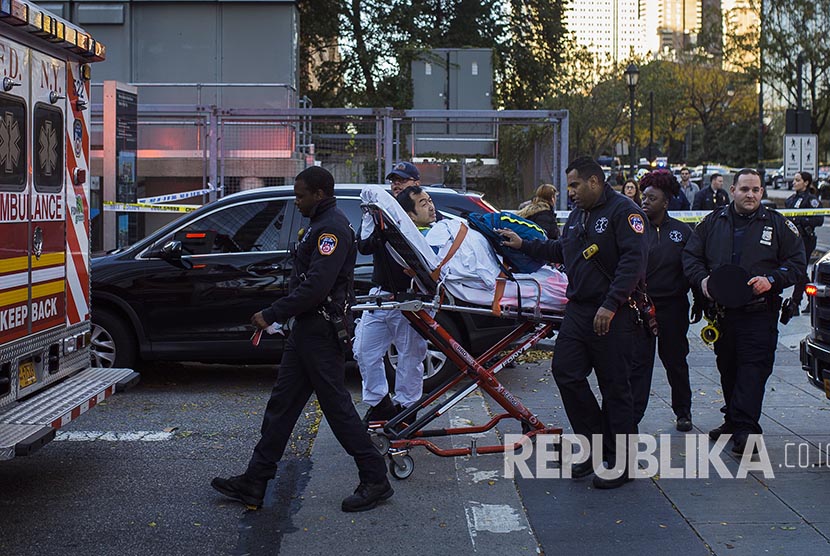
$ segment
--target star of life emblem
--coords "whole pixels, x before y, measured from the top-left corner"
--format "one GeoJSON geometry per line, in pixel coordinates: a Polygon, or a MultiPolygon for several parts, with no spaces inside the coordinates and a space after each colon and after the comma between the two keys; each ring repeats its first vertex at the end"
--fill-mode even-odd
{"type": "Polygon", "coordinates": [[[596,221],[595,226],[595,230],[598,234],[602,234],[607,230],[608,226],[608,219],[605,217],[601,217],[596,221]]]}
{"type": "Polygon", "coordinates": [[[669,235],[669,238],[674,242],[678,243],[682,241],[683,240],[683,236],[681,232],[677,230],[672,230],[669,235]]]}

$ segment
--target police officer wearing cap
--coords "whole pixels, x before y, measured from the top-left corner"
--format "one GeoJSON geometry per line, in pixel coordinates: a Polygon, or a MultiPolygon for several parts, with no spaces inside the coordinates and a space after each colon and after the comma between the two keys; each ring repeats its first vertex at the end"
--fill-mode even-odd
{"type": "MultiPolygon", "coordinates": [[[[362,399],[370,407],[363,418],[364,422],[391,420],[398,412],[415,404],[420,400],[423,392],[423,364],[427,351],[427,342],[409,323],[400,310],[387,311],[367,311],[363,313],[356,327],[354,353],[362,378],[362,399]],[[395,391],[394,399],[390,398],[384,359],[385,354],[393,343],[397,352],[395,391]]],[[[373,256],[373,282],[376,286],[370,290],[370,295],[393,298],[408,290],[411,281],[402,268],[389,254],[382,234],[375,227],[371,215],[367,213],[363,218],[359,235],[358,246],[360,253],[373,256]]],[[[398,162],[386,177],[391,182],[392,192],[396,197],[406,188],[420,185],[420,175],[417,167],[408,162],[398,162]]]]}
{"type": "Polygon", "coordinates": [[[333,176],[325,169],[313,166],[298,174],[294,183],[295,204],[302,215],[311,219],[297,247],[287,296],[280,298],[269,307],[253,315],[250,322],[260,330],[274,323],[285,323],[293,317],[294,323],[283,352],[277,380],[266,408],[260,437],[244,474],[228,478],[215,478],[210,484],[221,493],[250,506],[262,506],[267,482],[274,476],[293,429],[312,393],[316,393],[321,408],[337,439],[357,464],[360,483],[353,495],[342,500],[341,509],[348,512],[368,510],[393,495],[383,458],[375,448],[357,412],[345,383],[343,324],[351,295],[356,252],[355,236],[348,219],[336,206],[333,176]]]}
{"type": "Polygon", "coordinates": [[[635,422],[640,423],[648,404],[655,354],[655,345],[665,368],[672,395],[672,408],[676,417],[676,429],[685,433],[692,429],[691,410],[691,392],[687,359],[689,348],[687,336],[689,325],[689,284],[683,275],[682,256],[683,250],[691,235],[691,228],[686,224],[669,216],[666,211],[671,198],[679,192],[680,187],[674,175],[669,170],[656,170],[643,177],[640,184],[643,189],[642,198],[642,208],[648,219],[649,227],[649,246],[646,278],[647,292],[655,307],[659,334],[657,338],[647,330],[638,334],[631,381],[634,404],[635,422]]]}
{"type": "MultiPolygon", "coordinates": [[[[566,169],[568,192],[576,207],[570,214],[559,240],[524,241],[512,231],[500,230],[505,244],[537,258],[564,264],[569,280],[564,319],[556,341],[552,363],[552,370],[574,433],[589,437],[602,433],[602,446],[592,445],[593,451],[600,450],[610,466],[623,472],[609,480],[598,474],[593,480],[595,488],[616,488],[630,480],[625,455],[615,453],[615,439],[625,440],[636,431],[630,382],[633,351],[631,337],[640,332],[639,313],[628,302],[636,287],[644,281],[648,246],[646,220],[642,211],[631,200],[604,183],[604,173],[599,164],[590,157],[579,157],[566,169]],[[601,408],[591,389],[587,379],[593,367],[604,399],[601,408]]],[[[590,460],[573,466],[572,477],[577,478],[589,475],[595,470],[590,460]]]]}
{"type": "Polygon", "coordinates": [[[759,424],[766,381],[772,373],[778,337],[777,322],[782,290],[794,284],[805,271],[804,249],[796,226],[775,211],[769,211],[761,205],[763,186],[760,176],[754,169],[744,169],[737,172],[731,189],[732,203],[707,215],[695,229],[683,253],[684,272],[692,285],[698,285],[706,297],[717,304],[720,335],[714,346],[726,407],[724,424],[708,432],[713,441],[725,434],[732,434],[734,454],[742,454],[747,446],[748,435],[763,433],[759,424]],[[738,265],[744,276],[730,281],[716,280],[719,270],[738,265]]]}
{"type": "MultiPolygon", "coordinates": [[[[785,201],[785,207],[795,209],[815,209],[821,206],[820,202],[813,193],[813,178],[810,172],[802,171],[795,174],[793,181],[794,194],[785,201]]],[[[797,216],[789,218],[799,230],[804,246],[808,265],[811,256],[816,247],[817,240],[815,228],[823,224],[824,218],[821,214],[812,216],[797,216]]],[[[790,317],[799,314],[805,287],[809,279],[805,272],[794,286],[790,308],[790,317]]]]}

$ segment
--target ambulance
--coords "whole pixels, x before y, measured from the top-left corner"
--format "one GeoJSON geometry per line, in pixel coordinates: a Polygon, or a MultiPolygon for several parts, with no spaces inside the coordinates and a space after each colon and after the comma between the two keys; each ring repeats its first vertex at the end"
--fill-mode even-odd
{"type": "Polygon", "coordinates": [[[114,393],[137,382],[139,376],[130,369],[94,368],[90,367],[89,180],[89,124],[90,64],[105,59],[105,48],[83,30],[24,0],[0,0],[0,461],[29,454],[54,438],[57,430],[114,393]]]}

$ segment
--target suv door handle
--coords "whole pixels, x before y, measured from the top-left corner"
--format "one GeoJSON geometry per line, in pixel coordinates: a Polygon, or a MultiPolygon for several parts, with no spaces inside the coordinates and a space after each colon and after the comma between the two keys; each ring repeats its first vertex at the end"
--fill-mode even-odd
{"type": "Polygon", "coordinates": [[[252,264],[247,267],[246,271],[252,274],[268,274],[276,272],[280,272],[284,270],[284,265],[277,263],[272,264],[252,264]]]}

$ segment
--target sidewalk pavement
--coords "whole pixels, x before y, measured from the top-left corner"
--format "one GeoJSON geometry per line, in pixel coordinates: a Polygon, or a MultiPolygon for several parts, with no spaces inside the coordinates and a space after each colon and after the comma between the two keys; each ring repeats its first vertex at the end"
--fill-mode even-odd
{"type": "MultiPolygon", "coordinates": [[[[284,529],[281,554],[314,555],[335,550],[346,555],[368,550],[397,555],[432,553],[452,554],[666,554],[827,554],[830,549],[830,515],[824,509],[830,486],[830,402],[807,381],[798,361],[798,342],[810,328],[806,314],[781,327],[775,370],[768,384],[762,421],[774,479],[754,470],[744,479],[717,478],[712,467],[710,478],[688,479],[642,478],[611,492],[592,489],[590,479],[504,479],[504,459],[499,455],[442,459],[420,448],[412,451],[416,469],[408,480],[394,481],[395,496],[374,511],[346,515],[339,510],[339,501],[355,487],[356,479],[353,464],[337,443],[327,426],[322,424],[314,446],[309,481],[288,529],[284,529]]],[[[712,352],[699,338],[700,323],[689,332],[694,431],[687,434],[702,434],[721,423],[722,394],[712,352]]],[[[545,422],[570,430],[547,360],[507,369],[497,377],[545,422]]],[[[670,435],[673,468],[686,456],[685,434],[676,432],[664,368],[656,366],[648,411],[640,433],[670,435]]],[[[478,394],[467,397],[438,422],[458,426],[483,423],[500,409],[489,399],[478,394]]],[[[501,442],[502,434],[520,432],[516,421],[506,421],[494,432],[475,436],[479,446],[501,442]]],[[[725,450],[722,459],[731,475],[737,474],[739,461],[725,450]]],[[[444,446],[469,445],[470,436],[440,439],[444,446]]],[[[702,446],[712,446],[703,436],[702,446]]]]}

